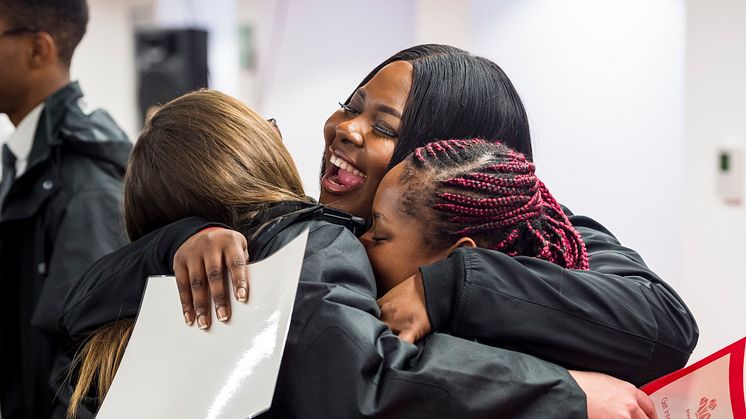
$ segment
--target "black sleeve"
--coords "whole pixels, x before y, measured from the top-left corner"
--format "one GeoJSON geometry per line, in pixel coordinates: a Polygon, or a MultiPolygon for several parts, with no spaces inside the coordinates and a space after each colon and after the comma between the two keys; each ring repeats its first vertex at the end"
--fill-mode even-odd
{"type": "Polygon", "coordinates": [[[546,261],[528,257],[510,257],[501,253],[484,249],[458,249],[447,259],[429,266],[421,267],[428,309],[433,329],[464,337],[481,339],[488,343],[535,355],[568,368],[603,372],[639,385],[684,366],[697,342],[698,330],[694,318],[679,296],[646,266],[638,254],[622,245],[604,227],[587,217],[570,215],[570,220],[583,237],[590,257],[590,271],[567,270],[546,261]]]}
{"type": "Polygon", "coordinates": [[[134,317],[138,310],[147,278],[151,275],[173,274],[172,262],[174,254],[187,239],[197,232],[207,227],[223,225],[208,222],[198,217],[189,217],[173,223],[154,231],[100,259],[81,276],[71,288],[65,299],[63,311],[58,321],[56,332],[75,339],[84,337],[99,326],[121,318],[134,317]]]}
{"type": "Polygon", "coordinates": [[[380,321],[373,275],[363,248],[354,236],[341,227],[328,224],[311,230],[286,347],[270,417],[309,417],[342,418],[361,417],[402,418],[461,417],[480,418],[508,417],[515,418],[586,418],[585,396],[565,369],[528,355],[483,345],[443,334],[434,334],[416,346],[401,341],[380,321]]]}

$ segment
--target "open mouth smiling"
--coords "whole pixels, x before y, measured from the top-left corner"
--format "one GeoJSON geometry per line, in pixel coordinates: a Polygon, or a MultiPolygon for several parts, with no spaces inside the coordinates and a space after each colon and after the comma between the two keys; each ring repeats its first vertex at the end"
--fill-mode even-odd
{"type": "Polygon", "coordinates": [[[349,160],[339,153],[330,148],[330,153],[329,164],[327,165],[325,173],[321,181],[322,188],[332,193],[345,193],[360,187],[365,183],[367,177],[362,171],[352,164],[349,160]]]}

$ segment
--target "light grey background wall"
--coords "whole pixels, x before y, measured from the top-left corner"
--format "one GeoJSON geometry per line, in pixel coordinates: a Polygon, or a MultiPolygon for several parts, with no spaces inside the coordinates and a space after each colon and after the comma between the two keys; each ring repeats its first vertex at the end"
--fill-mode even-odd
{"type": "MultiPolygon", "coordinates": [[[[682,227],[682,236],[685,250],[679,259],[683,274],[677,286],[697,317],[701,332],[700,344],[695,354],[704,355],[707,349],[721,347],[746,335],[746,209],[743,205],[737,206],[727,205],[716,195],[718,148],[733,144],[742,151],[746,143],[746,35],[746,3],[738,0],[688,0],[687,5],[686,90],[686,116],[684,149],[686,161],[683,179],[686,185],[684,196],[685,221],[682,227]]],[[[743,195],[744,185],[740,189],[743,195]]]]}
{"type": "Polygon", "coordinates": [[[680,228],[683,211],[681,195],[683,159],[685,13],[683,2],[673,0],[606,2],[583,0],[568,2],[540,1],[503,1],[473,0],[471,43],[473,50],[497,61],[511,78],[526,104],[530,119],[539,173],[559,200],[576,212],[591,215],[614,232],[623,242],[641,253],[652,267],[665,278],[680,278],[680,228]]]}

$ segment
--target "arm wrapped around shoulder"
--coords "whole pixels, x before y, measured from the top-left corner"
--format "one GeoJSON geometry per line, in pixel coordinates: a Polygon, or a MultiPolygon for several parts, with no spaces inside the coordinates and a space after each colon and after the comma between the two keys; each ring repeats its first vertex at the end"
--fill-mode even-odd
{"type": "Polygon", "coordinates": [[[590,258],[590,271],[564,269],[552,263],[529,257],[514,257],[484,249],[458,249],[448,259],[421,268],[429,315],[434,329],[469,338],[478,338],[487,343],[535,355],[571,369],[598,371],[641,385],[684,366],[697,342],[698,330],[692,314],[677,294],[645,265],[638,254],[623,246],[602,226],[587,217],[569,216],[570,220],[583,237],[590,258]]]}

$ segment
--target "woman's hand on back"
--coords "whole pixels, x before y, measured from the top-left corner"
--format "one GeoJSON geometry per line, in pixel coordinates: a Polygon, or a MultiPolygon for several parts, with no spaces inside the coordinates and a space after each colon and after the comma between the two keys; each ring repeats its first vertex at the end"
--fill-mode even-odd
{"type": "Polygon", "coordinates": [[[231,317],[230,300],[225,276],[226,272],[232,281],[235,298],[241,302],[247,302],[249,293],[248,276],[248,253],[246,237],[235,231],[218,227],[211,227],[196,233],[180,246],[174,257],[173,266],[185,321],[190,326],[196,319],[199,329],[207,329],[211,323],[209,311],[211,296],[215,306],[216,316],[220,321],[226,321],[231,317]]]}
{"type": "Polygon", "coordinates": [[[378,304],[381,310],[381,320],[389,326],[401,339],[410,343],[414,343],[430,333],[432,327],[428,316],[421,273],[418,273],[399,283],[378,300],[378,304]]]}

